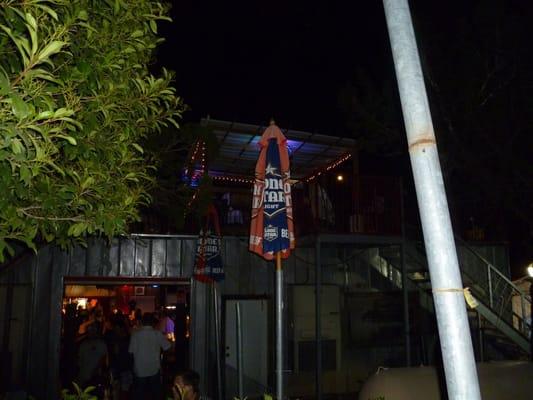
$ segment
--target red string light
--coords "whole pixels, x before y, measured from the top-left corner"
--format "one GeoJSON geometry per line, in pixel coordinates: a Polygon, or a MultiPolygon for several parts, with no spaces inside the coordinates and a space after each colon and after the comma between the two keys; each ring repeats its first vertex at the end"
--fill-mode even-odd
{"type": "Polygon", "coordinates": [[[333,162],[324,169],[315,173],[309,177],[303,180],[306,182],[309,182],[315,179],[319,176],[324,172],[327,172],[337,167],[344,162],[351,158],[353,156],[350,154],[346,154],[333,162]]]}

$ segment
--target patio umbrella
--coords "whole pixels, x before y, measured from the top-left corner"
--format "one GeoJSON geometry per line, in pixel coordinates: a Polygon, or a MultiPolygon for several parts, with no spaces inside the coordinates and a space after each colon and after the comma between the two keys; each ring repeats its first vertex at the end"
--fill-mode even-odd
{"type": "Polygon", "coordinates": [[[255,180],[253,192],[249,250],[268,260],[276,260],[276,363],[277,399],[283,399],[283,362],[282,335],[283,273],[281,259],[289,258],[290,252],[295,246],[293,226],[289,160],[286,139],[282,132],[272,121],[270,126],[265,130],[259,142],[261,149],[255,171],[255,180]]]}
{"type": "Polygon", "coordinates": [[[267,260],[272,260],[278,256],[284,259],[289,258],[290,250],[295,248],[293,225],[289,161],[286,138],[278,127],[273,122],[264,132],[259,143],[261,147],[259,158],[256,165],[251,218],[251,227],[249,249],[267,260]]]}
{"type": "Polygon", "coordinates": [[[204,227],[200,231],[197,243],[196,255],[194,271],[194,278],[202,282],[218,282],[224,279],[224,272],[220,250],[221,250],[221,238],[220,229],[217,211],[213,205],[210,205],[207,210],[206,221],[204,227]]]}

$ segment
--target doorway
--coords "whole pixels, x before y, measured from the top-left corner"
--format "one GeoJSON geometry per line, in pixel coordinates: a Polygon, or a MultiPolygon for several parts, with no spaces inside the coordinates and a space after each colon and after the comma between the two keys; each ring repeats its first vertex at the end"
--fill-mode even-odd
{"type": "Polygon", "coordinates": [[[171,348],[161,355],[161,372],[164,384],[170,383],[176,371],[189,368],[190,318],[190,284],[188,280],[141,278],[95,278],[65,278],[63,295],[60,366],[60,375],[62,388],[72,388],[72,382],[80,382],[83,378],[83,361],[79,349],[83,341],[97,336],[99,341],[107,347],[107,356],[99,360],[97,369],[92,372],[91,384],[97,386],[96,391],[101,393],[107,390],[112,399],[129,399],[133,380],[131,355],[128,351],[129,338],[142,324],[141,320],[143,315],[150,314],[154,316],[154,329],[160,330],[171,343],[171,348]]]}

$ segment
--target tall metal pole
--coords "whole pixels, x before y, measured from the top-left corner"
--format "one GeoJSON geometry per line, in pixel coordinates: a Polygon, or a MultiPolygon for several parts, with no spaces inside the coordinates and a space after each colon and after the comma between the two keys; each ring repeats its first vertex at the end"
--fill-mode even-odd
{"type": "Polygon", "coordinates": [[[317,234],[316,240],[315,257],[316,270],[315,271],[315,336],[316,358],[315,398],[318,400],[322,400],[322,349],[321,326],[321,276],[322,272],[321,263],[321,245],[320,238],[317,234]]]}
{"type": "Polygon", "coordinates": [[[452,229],[427,96],[408,4],[407,0],[383,0],[398,84],[418,202],[428,260],[438,326],[449,400],[476,400],[481,398],[460,273],[452,229]]]}
{"type": "Polygon", "coordinates": [[[281,262],[281,254],[279,251],[276,255],[276,267],[275,271],[276,283],[276,394],[278,400],[283,400],[283,270],[281,262]]]}
{"type": "Polygon", "coordinates": [[[244,400],[244,390],[243,367],[243,354],[242,331],[242,326],[240,304],[238,300],[235,304],[236,318],[236,328],[237,350],[237,363],[238,385],[238,390],[239,400],[244,400]]]}
{"type": "Polygon", "coordinates": [[[220,319],[220,310],[218,297],[217,284],[213,283],[212,287],[213,287],[214,314],[215,324],[215,343],[217,374],[217,390],[218,400],[223,400],[222,385],[222,371],[221,356],[222,352],[221,345],[220,319]]]}

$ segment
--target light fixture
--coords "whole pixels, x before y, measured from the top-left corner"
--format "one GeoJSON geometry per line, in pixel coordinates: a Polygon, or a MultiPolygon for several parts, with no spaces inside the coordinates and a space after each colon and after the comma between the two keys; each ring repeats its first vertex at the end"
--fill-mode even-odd
{"type": "Polygon", "coordinates": [[[344,179],[344,178],[342,174],[338,174],[340,175],[337,175],[336,179],[338,182],[342,182],[344,179]]]}
{"type": "Polygon", "coordinates": [[[533,278],[533,263],[531,263],[527,268],[527,270],[528,276],[533,278]]]}

